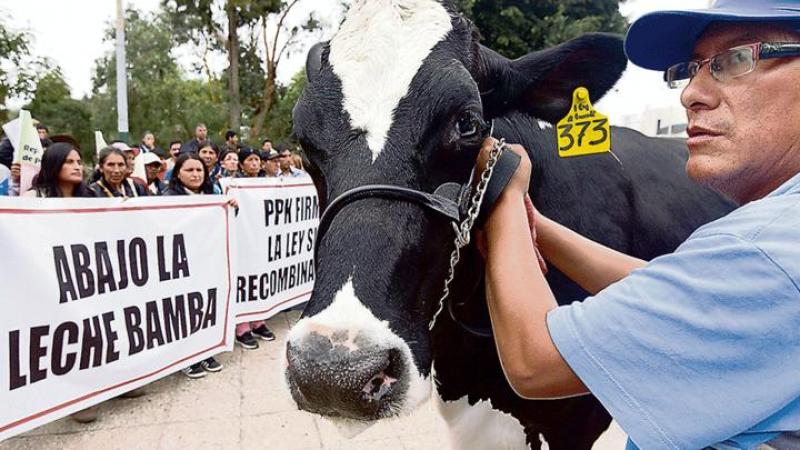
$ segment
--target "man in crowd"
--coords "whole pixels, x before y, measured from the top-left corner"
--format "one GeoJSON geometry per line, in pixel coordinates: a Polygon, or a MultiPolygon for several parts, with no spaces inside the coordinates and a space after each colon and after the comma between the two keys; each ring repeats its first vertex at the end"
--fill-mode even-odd
{"type": "Polygon", "coordinates": [[[168,158],[166,161],[167,167],[167,171],[165,176],[165,180],[169,181],[172,171],[179,156],[182,145],[182,142],[179,140],[175,140],[169,143],[168,158]]]}
{"type": "Polygon", "coordinates": [[[266,177],[278,177],[280,173],[280,168],[279,163],[280,159],[280,155],[275,149],[268,151],[261,151],[262,159],[262,164],[264,172],[266,177]]]}
{"type": "Polygon", "coordinates": [[[195,137],[188,141],[183,144],[180,150],[180,154],[189,153],[193,153],[197,154],[202,147],[207,144],[207,129],[206,125],[202,123],[198,123],[195,129],[195,137]]]}
{"type": "Polygon", "coordinates": [[[268,138],[267,138],[262,141],[262,151],[267,152],[273,150],[272,141],[268,138]]]}
{"type": "Polygon", "coordinates": [[[238,153],[240,148],[238,135],[234,130],[229,130],[225,132],[226,150],[234,151],[234,152],[238,153]]]}
{"type": "Polygon", "coordinates": [[[280,154],[280,176],[287,177],[299,177],[303,175],[303,172],[293,167],[293,156],[291,151],[287,145],[282,144],[279,152],[280,154]]]}
{"type": "MultiPolygon", "coordinates": [[[[800,449],[800,250],[800,43],[800,10],[797,3],[778,0],[720,0],[699,11],[659,11],[642,16],[630,27],[624,48],[633,64],[663,72],[670,88],[684,87],[680,98],[688,116],[688,175],[694,180],[727,196],[743,206],[724,217],[700,228],[674,252],[645,263],[584,238],[535,212],[526,197],[530,183],[531,165],[523,149],[509,148],[522,156],[522,164],[501,195],[485,225],[487,300],[499,356],[510,385],[525,398],[562,398],[592,392],[631,438],[628,449],[754,449],[767,442],[766,448],[800,449]],[[594,297],[558,307],[537,261],[534,241],[547,260],[594,297]],[[535,216],[535,239],[529,226],[535,216]]],[[[485,159],[490,142],[481,153],[485,159]]]]}

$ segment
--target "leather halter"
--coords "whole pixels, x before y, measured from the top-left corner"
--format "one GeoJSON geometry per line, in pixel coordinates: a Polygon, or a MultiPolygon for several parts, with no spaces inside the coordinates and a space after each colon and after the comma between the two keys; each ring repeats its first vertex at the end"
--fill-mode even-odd
{"type": "MultiPolygon", "coordinates": [[[[377,184],[360,186],[345,192],[333,200],[326,208],[321,216],[315,241],[315,255],[317,255],[319,246],[337,214],[341,212],[346,206],[357,201],[372,198],[402,201],[415,204],[454,224],[458,224],[466,212],[466,205],[470,190],[470,183],[463,186],[453,182],[440,185],[433,194],[399,186],[377,184]]],[[[466,332],[478,337],[487,338],[492,336],[491,328],[485,328],[469,325],[456,318],[454,302],[449,296],[446,300],[446,310],[453,321],[466,332]]],[[[458,305],[466,303],[467,299],[458,305]]]]}

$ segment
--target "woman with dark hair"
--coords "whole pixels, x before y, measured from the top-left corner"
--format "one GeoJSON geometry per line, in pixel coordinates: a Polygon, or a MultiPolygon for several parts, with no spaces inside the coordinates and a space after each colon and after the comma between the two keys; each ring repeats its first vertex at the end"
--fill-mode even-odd
{"type": "MultiPolygon", "coordinates": [[[[176,161],[168,188],[164,195],[192,195],[215,194],[214,185],[209,181],[207,168],[202,159],[196,153],[183,153],[176,161]]],[[[203,378],[207,372],[219,372],[224,367],[213,356],[204,360],[183,369],[183,373],[190,378],[203,378]]],[[[231,206],[237,207],[235,201],[231,200],[231,206]]]]}
{"type": "Polygon", "coordinates": [[[223,152],[220,158],[220,164],[222,168],[221,178],[230,178],[237,177],[238,175],[239,164],[238,151],[232,150],[227,150],[223,152]]]}
{"type": "Polygon", "coordinates": [[[99,168],[100,178],[89,186],[97,197],[122,197],[127,198],[134,197],[147,196],[147,188],[134,182],[128,176],[129,171],[126,156],[121,150],[113,147],[106,147],[99,152],[99,168]]]}
{"type": "Polygon", "coordinates": [[[48,198],[57,197],[90,197],[94,196],[84,182],[83,177],[83,167],[80,154],[72,144],[63,142],[51,145],[43,155],[40,171],[35,180],[32,188],[22,195],[26,197],[44,197],[48,198]]]}

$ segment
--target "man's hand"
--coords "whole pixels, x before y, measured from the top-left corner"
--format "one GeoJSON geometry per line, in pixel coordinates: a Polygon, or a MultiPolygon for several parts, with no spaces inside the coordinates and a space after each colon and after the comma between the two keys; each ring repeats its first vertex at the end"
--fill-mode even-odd
{"type": "MultiPolygon", "coordinates": [[[[521,157],[520,165],[503,192],[512,190],[512,197],[519,198],[515,196],[520,192],[524,197],[524,203],[527,215],[528,223],[538,262],[543,273],[547,274],[547,266],[545,260],[539,251],[537,245],[535,225],[538,212],[535,208],[528,194],[532,165],[526,151],[522,146],[514,144],[506,144],[505,151],[512,151],[521,157]]],[[[488,138],[484,143],[479,154],[476,166],[476,173],[480,174],[485,168],[488,162],[491,150],[497,141],[492,138],[488,138]]],[[[487,245],[485,233],[480,229],[476,231],[476,244],[480,253],[485,259],[487,255],[487,245]]],[[[502,194],[498,201],[502,201],[503,197],[502,194]]]]}
{"type": "MultiPolygon", "coordinates": [[[[506,144],[504,151],[512,151],[521,157],[520,163],[516,171],[506,187],[503,194],[510,192],[514,194],[519,194],[520,196],[527,195],[530,181],[531,169],[532,165],[526,151],[522,146],[514,144],[506,144]]],[[[484,142],[477,159],[476,166],[476,173],[479,174],[485,169],[489,159],[491,151],[497,141],[493,138],[487,138],[484,142]]]]}

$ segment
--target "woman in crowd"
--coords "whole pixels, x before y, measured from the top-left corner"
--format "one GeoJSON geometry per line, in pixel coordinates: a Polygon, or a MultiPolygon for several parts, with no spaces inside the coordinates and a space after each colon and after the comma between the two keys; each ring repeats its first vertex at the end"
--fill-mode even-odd
{"type": "Polygon", "coordinates": [[[240,150],[239,156],[240,176],[245,178],[260,177],[264,176],[262,168],[262,163],[260,153],[249,148],[245,148],[240,150]]]}
{"type": "MultiPolygon", "coordinates": [[[[192,195],[215,194],[214,185],[209,179],[207,166],[199,156],[193,153],[186,153],[177,158],[168,188],[164,195],[192,195]]],[[[224,367],[214,357],[210,357],[200,362],[183,369],[183,373],[190,378],[200,378],[205,376],[207,372],[219,372],[224,367]]],[[[232,206],[236,206],[235,201],[231,201],[232,206]]]]}
{"type": "Polygon", "coordinates": [[[221,157],[221,165],[222,169],[221,178],[236,177],[238,173],[239,165],[239,161],[238,152],[234,150],[226,150],[221,157]]]}
{"type": "Polygon", "coordinates": [[[99,152],[99,166],[100,178],[89,187],[97,197],[122,197],[127,198],[134,197],[147,196],[147,191],[145,187],[130,180],[128,176],[129,171],[125,154],[119,149],[112,147],[106,147],[99,152]]]}
{"type": "Polygon", "coordinates": [[[219,159],[219,148],[214,144],[207,141],[198,151],[199,156],[206,166],[208,174],[208,179],[213,183],[217,183],[217,182],[221,175],[222,169],[218,163],[219,159]]]}
{"type": "Polygon", "coordinates": [[[31,189],[23,194],[24,197],[45,197],[49,198],[56,197],[60,198],[77,197],[90,197],[94,196],[83,180],[83,167],[80,154],[73,145],[65,142],[61,142],[51,145],[43,155],[40,170],[31,189]]]}
{"type": "MultiPolygon", "coordinates": [[[[275,336],[266,326],[264,321],[255,321],[237,324],[236,329],[236,343],[245,349],[252,350],[258,348],[258,343],[255,337],[267,341],[275,340],[275,336]]],[[[263,177],[265,175],[262,166],[261,153],[248,148],[242,148],[239,153],[239,162],[241,170],[240,177],[247,178],[263,177]]]]}

